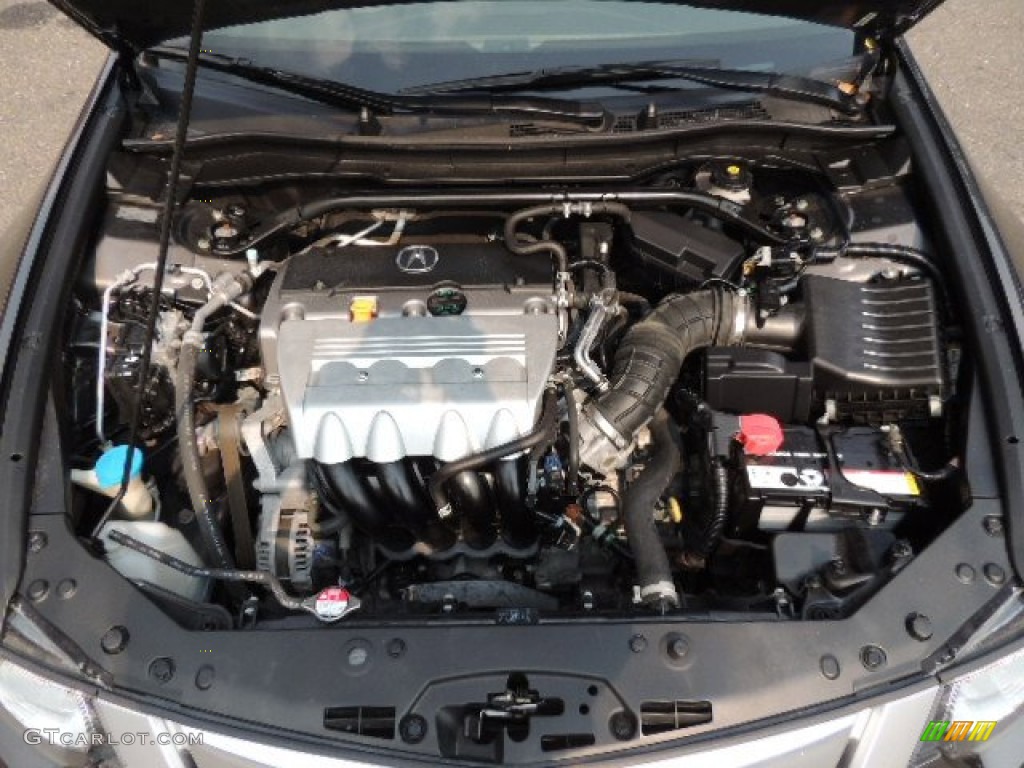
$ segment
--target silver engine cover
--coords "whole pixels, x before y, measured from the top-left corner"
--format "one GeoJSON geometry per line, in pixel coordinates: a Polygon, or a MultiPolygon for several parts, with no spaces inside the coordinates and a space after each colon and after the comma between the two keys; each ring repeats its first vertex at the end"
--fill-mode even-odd
{"type": "Polygon", "coordinates": [[[313,250],[293,256],[275,278],[261,321],[261,346],[268,383],[279,383],[298,457],[336,464],[359,456],[384,464],[409,456],[433,456],[445,462],[513,439],[534,427],[546,383],[554,367],[558,343],[558,324],[552,293],[552,270],[548,257],[515,257],[499,245],[449,244],[413,254],[407,248],[351,246],[343,249],[313,250]],[[375,318],[357,323],[352,317],[359,304],[376,306],[375,318]]]}

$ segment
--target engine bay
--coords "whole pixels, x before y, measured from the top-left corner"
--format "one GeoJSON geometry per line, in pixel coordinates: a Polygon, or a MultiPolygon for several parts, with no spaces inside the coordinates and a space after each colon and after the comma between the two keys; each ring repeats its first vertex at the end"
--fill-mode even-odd
{"type": "MultiPolygon", "coordinates": [[[[629,189],[585,187],[542,191],[386,192],[305,199],[301,191],[237,192],[187,201],[174,222],[170,269],[162,276],[152,346],[145,345],[154,285],[155,202],[131,191],[130,178],[110,198],[101,233],[79,278],[67,350],[66,398],[73,428],[74,529],[114,568],[187,628],[211,628],[362,619],[398,620],[479,615],[518,625],[557,617],[730,613],[810,620],[849,617],[963,511],[965,486],[959,441],[964,366],[954,306],[917,214],[906,169],[870,183],[851,183],[848,162],[817,169],[782,167],[733,155],[689,163],[629,189]],[[126,445],[133,430],[145,441],[141,454],[126,445]]],[[[878,153],[850,163],[885,164],[878,153]]]]}

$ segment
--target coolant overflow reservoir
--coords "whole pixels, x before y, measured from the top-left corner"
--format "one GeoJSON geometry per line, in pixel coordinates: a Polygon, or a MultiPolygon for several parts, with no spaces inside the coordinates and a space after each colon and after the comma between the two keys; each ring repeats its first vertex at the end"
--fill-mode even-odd
{"type": "Polygon", "coordinates": [[[107,562],[124,577],[134,581],[144,581],[192,601],[203,602],[208,598],[210,580],[184,573],[110,539],[110,532],[116,530],[164,553],[194,566],[203,567],[201,559],[181,531],[157,521],[121,521],[115,520],[105,524],[98,537],[103,541],[107,562]]]}

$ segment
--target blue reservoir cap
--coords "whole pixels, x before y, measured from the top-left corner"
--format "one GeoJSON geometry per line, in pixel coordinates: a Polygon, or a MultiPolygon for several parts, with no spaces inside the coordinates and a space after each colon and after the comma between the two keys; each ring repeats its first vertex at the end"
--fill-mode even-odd
{"type": "MultiPolygon", "coordinates": [[[[118,445],[108,450],[100,457],[95,465],[94,470],[100,487],[104,489],[119,486],[123,478],[124,466],[129,449],[128,445],[118,445]]],[[[141,474],[143,466],[143,455],[141,449],[135,449],[132,454],[131,471],[130,479],[134,479],[141,474]]]]}

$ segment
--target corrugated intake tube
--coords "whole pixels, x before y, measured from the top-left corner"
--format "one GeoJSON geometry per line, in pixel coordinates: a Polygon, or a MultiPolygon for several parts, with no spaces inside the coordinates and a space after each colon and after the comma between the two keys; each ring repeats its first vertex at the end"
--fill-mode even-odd
{"type": "Polygon", "coordinates": [[[712,345],[730,345],[742,340],[746,324],[747,297],[714,289],[683,295],[669,295],[642,321],[634,325],[626,332],[615,354],[609,389],[586,405],[582,414],[619,448],[624,448],[632,441],[638,431],[649,422],[663,405],[686,357],[694,351],[712,345]]]}

